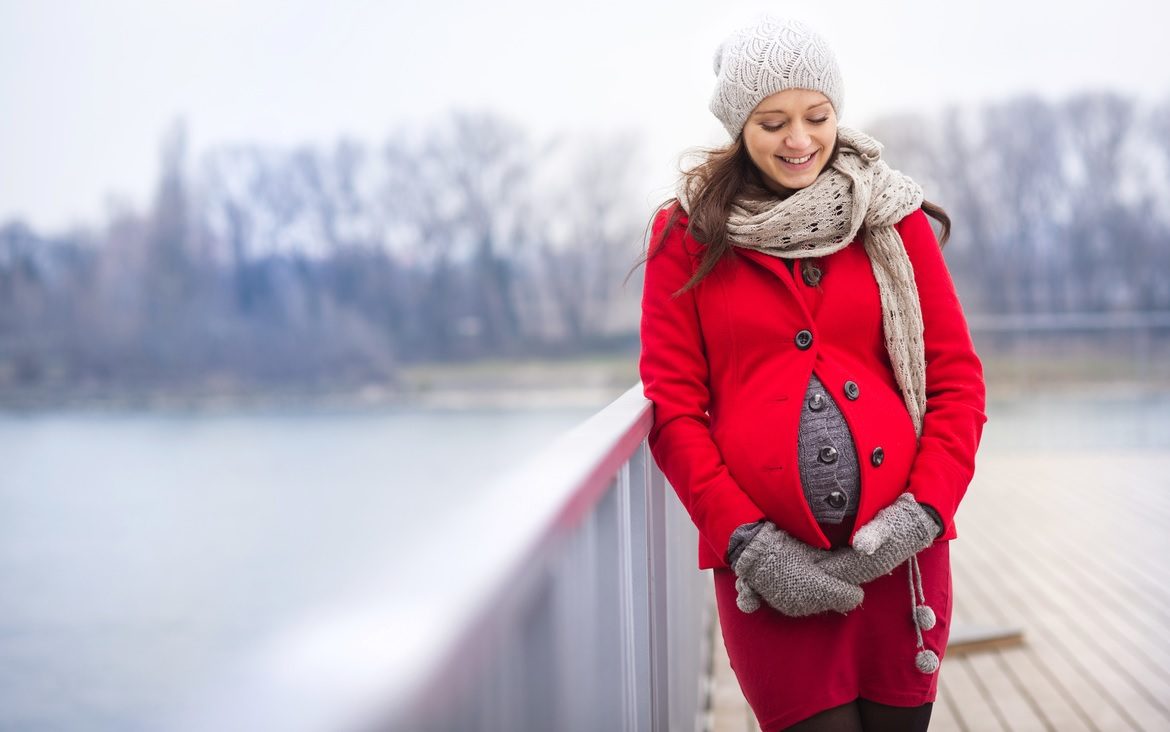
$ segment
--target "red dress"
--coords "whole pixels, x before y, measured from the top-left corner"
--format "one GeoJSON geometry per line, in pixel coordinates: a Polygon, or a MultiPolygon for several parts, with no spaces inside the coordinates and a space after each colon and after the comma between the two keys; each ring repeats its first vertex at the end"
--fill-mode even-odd
{"type": "MultiPolygon", "coordinates": [[[[909,707],[935,701],[939,673],[924,674],[915,667],[916,637],[911,608],[908,563],[903,563],[891,573],[863,585],[865,597],[861,605],[847,614],[830,612],[802,618],[787,617],[763,603],[755,613],[743,613],[736,604],[735,574],[728,568],[715,568],[713,572],[721,630],[732,669],[763,732],[778,732],[821,711],[862,698],[888,705],[909,707]]],[[[923,632],[924,645],[942,659],[948,641],[952,611],[952,589],[948,541],[939,540],[917,555],[921,570],[926,604],[934,610],[937,620],[933,628],[923,632]]],[[[838,526],[822,525],[835,547],[848,545],[851,521],[838,526]]]]}

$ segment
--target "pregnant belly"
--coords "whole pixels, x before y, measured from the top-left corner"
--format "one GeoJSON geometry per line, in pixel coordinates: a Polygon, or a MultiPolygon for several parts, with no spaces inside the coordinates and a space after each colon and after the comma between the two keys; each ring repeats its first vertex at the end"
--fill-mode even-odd
{"type": "Polygon", "coordinates": [[[802,488],[813,516],[835,543],[834,535],[840,534],[842,525],[850,527],[845,534],[847,539],[860,499],[860,475],[855,445],[847,423],[837,404],[814,372],[810,377],[801,409],[798,436],[798,466],[802,488]]]}

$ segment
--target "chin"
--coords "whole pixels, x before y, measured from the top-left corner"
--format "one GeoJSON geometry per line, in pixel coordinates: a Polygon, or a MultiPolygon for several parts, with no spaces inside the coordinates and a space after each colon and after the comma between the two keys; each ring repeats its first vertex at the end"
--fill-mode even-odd
{"type": "Polygon", "coordinates": [[[816,179],[817,175],[810,175],[797,178],[775,176],[773,180],[784,188],[791,190],[800,190],[812,184],[816,179]]]}
{"type": "Polygon", "coordinates": [[[789,180],[784,183],[785,187],[796,189],[798,189],[806,187],[816,180],[816,176],[810,176],[808,177],[802,177],[798,179],[789,180]]]}

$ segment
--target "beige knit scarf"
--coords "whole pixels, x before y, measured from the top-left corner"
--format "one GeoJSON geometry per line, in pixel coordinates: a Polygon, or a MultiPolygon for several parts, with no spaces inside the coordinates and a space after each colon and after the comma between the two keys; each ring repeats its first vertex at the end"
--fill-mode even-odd
{"type": "MultiPolygon", "coordinates": [[[[832,166],[821,173],[813,183],[783,199],[734,201],[726,229],[733,245],[757,250],[779,258],[821,257],[838,251],[852,242],[864,224],[864,244],[880,293],[886,346],[895,376],[917,434],[921,435],[925,403],[925,368],[922,315],[913,270],[902,241],[894,225],[922,205],[923,194],[919,185],[906,175],[889,167],[880,157],[881,144],[868,135],[850,128],[838,127],[839,152],[832,166]]],[[[676,192],[683,208],[689,211],[685,175],[676,192]]]]}

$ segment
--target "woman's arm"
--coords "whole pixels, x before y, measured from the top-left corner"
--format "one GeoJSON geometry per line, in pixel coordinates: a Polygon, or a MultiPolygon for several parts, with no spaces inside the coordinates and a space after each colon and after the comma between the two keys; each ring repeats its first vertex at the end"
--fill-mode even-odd
{"type": "Polygon", "coordinates": [[[934,507],[943,521],[942,539],[954,538],[953,518],[974,474],[974,459],[985,421],[985,388],[982,365],[974,349],[967,323],[939,245],[925,213],[919,208],[896,225],[912,264],[922,310],[926,367],[926,407],[918,450],[910,475],[907,489],[920,503],[934,507]]]}
{"type": "Polygon", "coordinates": [[[685,226],[676,225],[660,249],[655,247],[670,215],[669,207],[659,212],[653,223],[642,302],[640,373],[645,396],[654,403],[654,423],[648,437],[651,453],[691,517],[701,536],[721,558],[726,559],[730,536],[737,527],[764,519],[764,514],[733,480],[712,438],[707,411],[710,397],[708,365],[693,288],[675,298],[671,295],[685,284],[695,270],[686,249],[685,226]]]}

